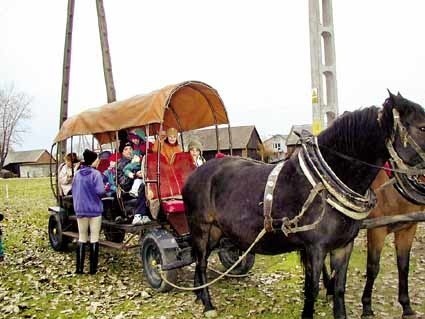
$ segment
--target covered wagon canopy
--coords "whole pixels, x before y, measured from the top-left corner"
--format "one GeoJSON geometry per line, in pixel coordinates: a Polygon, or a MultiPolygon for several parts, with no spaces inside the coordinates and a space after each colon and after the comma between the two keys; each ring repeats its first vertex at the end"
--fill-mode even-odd
{"type": "Polygon", "coordinates": [[[139,95],[123,100],[103,105],[99,107],[89,109],[67,119],[62,126],[54,141],[55,143],[66,139],[72,136],[93,134],[101,144],[107,143],[115,139],[115,131],[150,124],[156,124],[150,127],[150,133],[157,132],[161,123],[166,128],[175,126],[180,132],[229,123],[228,116],[223,103],[217,91],[207,84],[196,81],[187,81],[175,85],[171,85],[144,95],[139,95]]]}

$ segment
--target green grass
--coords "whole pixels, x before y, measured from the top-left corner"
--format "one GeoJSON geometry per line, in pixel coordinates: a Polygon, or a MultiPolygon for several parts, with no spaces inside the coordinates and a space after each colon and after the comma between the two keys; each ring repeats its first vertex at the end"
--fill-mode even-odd
{"type": "MultiPolygon", "coordinates": [[[[173,291],[163,294],[154,292],[144,280],[137,250],[123,251],[101,248],[99,273],[94,276],[85,275],[79,276],[74,275],[75,263],[72,244],[69,251],[61,253],[53,251],[49,244],[47,229],[48,206],[55,205],[48,179],[9,179],[0,181],[0,210],[6,215],[2,225],[7,260],[0,264],[0,303],[2,308],[0,318],[167,318],[203,318],[202,306],[194,302],[194,295],[190,292],[173,291]]],[[[303,304],[303,272],[296,253],[274,256],[256,256],[256,262],[251,275],[247,278],[223,280],[211,287],[211,296],[221,318],[299,318],[303,304]]],[[[377,282],[376,294],[377,300],[375,313],[387,313],[400,318],[401,310],[396,301],[397,276],[393,249],[387,244],[381,266],[381,275],[377,282]]],[[[349,269],[346,298],[348,315],[353,318],[358,318],[361,310],[360,299],[364,283],[365,257],[364,232],[356,242],[349,269]]],[[[316,318],[332,318],[332,309],[321,289],[316,305],[316,318]]],[[[179,270],[179,285],[192,286],[193,266],[179,270]]],[[[423,256],[413,254],[411,269],[420,272],[423,268],[423,256]]],[[[214,255],[210,263],[217,268],[221,266],[214,255]]],[[[425,312],[425,305],[415,305],[416,311],[425,312]]],[[[421,295],[415,294],[415,298],[419,304],[421,295]]]]}

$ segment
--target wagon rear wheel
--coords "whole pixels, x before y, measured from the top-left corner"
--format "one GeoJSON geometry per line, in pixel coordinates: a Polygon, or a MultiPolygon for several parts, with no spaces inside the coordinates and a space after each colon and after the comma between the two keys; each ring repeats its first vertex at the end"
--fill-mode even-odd
{"type": "MultiPolygon", "coordinates": [[[[218,254],[220,261],[225,268],[228,269],[236,263],[241,255],[243,255],[244,252],[237,248],[233,246],[227,246],[220,249],[218,254]]],[[[248,273],[252,268],[255,262],[255,254],[248,253],[246,257],[230,272],[230,274],[239,275],[243,275],[248,273]]]]}
{"type": "MultiPolygon", "coordinates": [[[[142,244],[141,251],[141,255],[145,276],[150,286],[160,292],[167,292],[173,288],[162,278],[159,270],[162,264],[163,256],[161,256],[161,252],[155,240],[147,235],[142,244]]],[[[163,270],[162,275],[168,282],[175,283],[177,280],[177,269],[172,270],[164,271],[163,270]]]]}
{"type": "Polygon", "coordinates": [[[57,214],[52,214],[49,218],[48,224],[48,228],[49,240],[51,245],[54,250],[58,251],[62,251],[66,250],[67,247],[70,240],[70,238],[63,235],[63,230],[61,219],[59,215],[57,214]]]}

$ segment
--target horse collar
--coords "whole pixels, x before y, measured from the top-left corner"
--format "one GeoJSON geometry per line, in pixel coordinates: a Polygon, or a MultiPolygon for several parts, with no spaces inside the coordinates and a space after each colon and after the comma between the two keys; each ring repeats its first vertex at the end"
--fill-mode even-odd
{"type": "Polygon", "coordinates": [[[361,220],[366,218],[375,206],[376,202],[376,195],[369,189],[364,196],[359,194],[350,188],[338,178],[326,162],[323,157],[318,146],[317,138],[311,135],[301,137],[302,149],[298,154],[298,158],[301,169],[313,188],[319,183],[322,183],[327,192],[326,201],[327,203],[345,215],[356,220],[361,220]]]}

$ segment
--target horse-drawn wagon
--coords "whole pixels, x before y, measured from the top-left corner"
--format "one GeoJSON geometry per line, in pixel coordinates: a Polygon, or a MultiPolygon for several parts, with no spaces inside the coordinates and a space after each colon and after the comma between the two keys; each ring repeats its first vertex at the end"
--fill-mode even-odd
{"type": "MultiPolygon", "coordinates": [[[[104,208],[102,227],[105,239],[100,241],[101,245],[119,249],[140,248],[140,254],[146,279],[151,286],[160,291],[168,291],[171,287],[167,282],[176,282],[176,269],[193,263],[190,241],[191,237],[181,195],[183,184],[187,177],[195,168],[188,153],[177,154],[173,164],[166,163],[159,152],[153,152],[148,148],[144,157],[144,177],[146,192],[150,192],[148,203],[152,222],[144,225],[124,224],[116,221],[117,216],[127,216],[132,214],[132,201],[126,201],[120,189],[113,195],[102,199],[104,208]],[[158,273],[161,268],[162,276],[158,273]]],[[[145,95],[138,95],[122,101],[115,102],[81,112],[65,121],[55,139],[52,148],[58,154],[57,144],[69,140],[72,153],[74,137],[90,135],[97,140],[101,150],[106,149],[116,150],[120,130],[138,127],[143,129],[146,136],[152,138],[164,129],[174,127],[180,132],[181,145],[184,145],[185,132],[212,126],[216,127],[217,151],[221,151],[218,136],[218,127],[225,124],[228,128],[229,145],[231,145],[231,134],[227,112],[221,98],[216,90],[205,83],[194,81],[189,81],[163,88],[145,95]]],[[[78,238],[77,224],[72,201],[72,195],[67,196],[60,194],[57,174],[51,174],[51,188],[57,200],[57,205],[49,208],[48,234],[52,248],[59,251],[65,249],[72,239],[78,238]]],[[[224,239],[219,250],[219,257],[224,266],[228,268],[239,258],[241,252],[224,239]]],[[[234,273],[246,273],[254,264],[254,255],[250,255],[233,270],[234,273]]]]}

